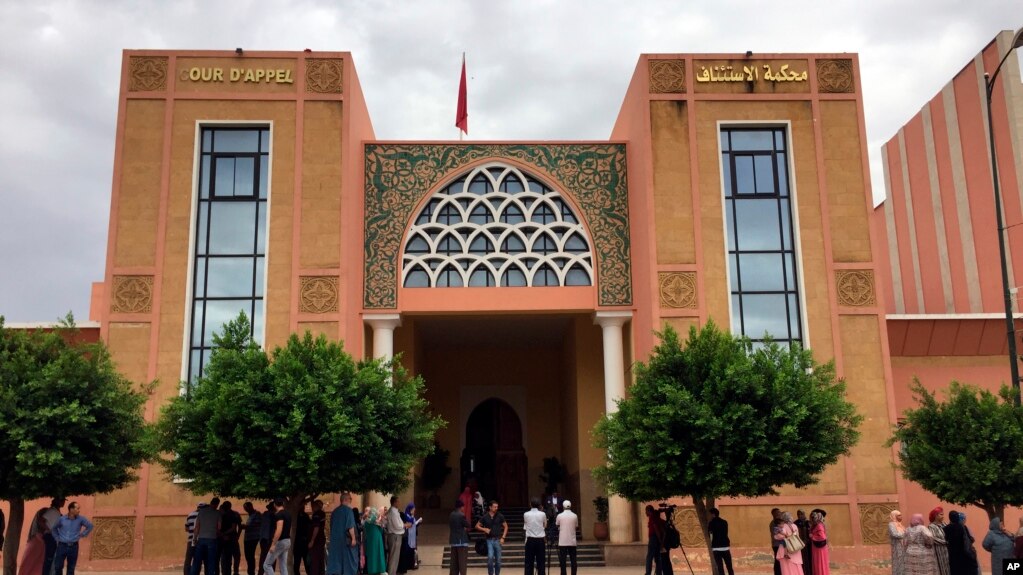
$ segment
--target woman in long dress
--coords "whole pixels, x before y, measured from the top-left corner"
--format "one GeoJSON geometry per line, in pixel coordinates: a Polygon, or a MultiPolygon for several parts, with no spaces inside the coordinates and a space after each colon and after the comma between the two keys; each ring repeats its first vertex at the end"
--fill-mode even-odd
{"type": "Polygon", "coordinates": [[[48,525],[43,515],[47,508],[43,508],[36,513],[33,519],[33,524],[29,531],[27,544],[18,571],[18,575],[39,575],[43,569],[45,550],[44,534],[49,531],[48,525]]]}
{"type": "Polygon", "coordinates": [[[378,575],[387,572],[387,568],[384,551],[383,530],[379,522],[379,516],[376,508],[370,507],[367,512],[367,515],[363,523],[364,535],[365,571],[368,575],[378,575]]]}
{"type": "Polygon", "coordinates": [[[948,550],[944,532],[944,528],[946,524],[944,520],[943,508],[939,505],[929,513],[929,529],[932,535],[933,547],[938,567],[938,571],[939,575],[950,575],[949,560],[948,550]]]}
{"type": "Polygon", "coordinates": [[[1002,575],[1002,567],[1003,559],[1010,559],[1014,558],[1014,540],[1012,535],[1005,531],[1002,527],[1000,518],[996,517],[991,520],[989,530],[982,543],[983,548],[991,553],[991,569],[992,575],[1002,575]]]}
{"type": "Polygon", "coordinates": [[[804,542],[805,546],[802,550],[803,560],[803,569],[805,574],[813,573],[813,563],[812,546],[810,542],[810,534],[811,524],[804,511],[800,509],[797,513],[796,519],[794,523],[799,531],[800,539],[804,542]]]}
{"type": "Polygon", "coordinates": [[[930,530],[925,526],[922,514],[914,514],[911,519],[910,526],[905,532],[906,552],[905,562],[907,575],[938,575],[938,565],[933,549],[933,541],[930,530]]]}
{"type": "Polygon", "coordinates": [[[825,513],[822,510],[816,509],[810,514],[810,530],[808,546],[812,547],[812,575],[830,575],[830,556],[828,545],[826,528],[824,522],[825,513]]]}
{"type": "Polygon", "coordinates": [[[905,560],[905,555],[906,549],[905,542],[906,530],[902,523],[902,516],[901,512],[897,510],[893,510],[890,515],[891,520],[888,525],[888,531],[891,547],[891,555],[892,575],[906,575],[905,560]]]}
{"type": "MultiPolygon", "coordinates": [[[[781,575],[803,575],[802,565],[803,561],[801,551],[797,551],[791,554],[787,552],[784,543],[778,547],[776,554],[776,558],[779,562],[781,575]]],[[[784,512],[781,516],[782,523],[780,531],[774,535],[774,539],[784,542],[786,538],[794,534],[798,536],[798,527],[794,524],[793,519],[790,513],[784,512]]]]}
{"type": "Polygon", "coordinates": [[[979,569],[975,550],[973,546],[973,540],[962,521],[960,513],[952,510],[949,514],[949,524],[944,528],[949,558],[950,575],[976,575],[979,569]]]}

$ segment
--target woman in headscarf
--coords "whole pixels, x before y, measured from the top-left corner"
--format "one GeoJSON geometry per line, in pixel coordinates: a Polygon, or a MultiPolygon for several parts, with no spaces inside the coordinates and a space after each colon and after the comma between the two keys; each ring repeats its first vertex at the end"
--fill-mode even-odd
{"type": "Polygon", "coordinates": [[[27,544],[24,551],[18,571],[18,575],[39,575],[43,570],[45,548],[44,535],[49,532],[48,524],[44,517],[44,512],[49,508],[42,508],[34,516],[32,525],[29,530],[27,544]]]}
{"type": "Polygon", "coordinates": [[[949,514],[949,524],[944,529],[949,559],[950,575],[976,575],[978,571],[978,564],[973,542],[961,520],[961,513],[952,510],[949,514]]]}
{"type": "Polygon", "coordinates": [[[948,550],[944,532],[945,526],[943,508],[939,505],[929,513],[929,524],[928,528],[931,533],[933,544],[933,548],[938,568],[939,575],[950,575],[948,550]]]}
{"type": "Polygon", "coordinates": [[[890,521],[888,525],[888,531],[891,547],[891,553],[892,575],[906,575],[905,560],[906,547],[905,544],[906,530],[902,523],[902,513],[898,510],[893,510],[890,514],[890,521]]]}
{"type": "MultiPolygon", "coordinates": [[[[786,546],[783,544],[778,547],[776,554],[776,558],[779,562],[781,575],[804,575],[802,568],[803,561],[801,550],[790,554],[786,550],[786,546]]],[[[780,531],[773,537],[777,540],[784,542],[784,540],[792,535],[798,535],[799,531],[790,513],[785,512],[781,514],[781,526],[780,531]]]]}
{"type": "MultiPolygon", "coordinates": [[[[473,517],[479,518],[483,517],[487,507],[485,500],[480,491],[476,491],[472,500],[471,507],[473,517]]],[[[469,525],[475,525],[471,521],[469,525]]]]}
{"type": "Polygon", "coordinates": [[[929,529],[925,526],[922,514],[914,514],[911,518],[910,526],[906,531],[905,541],[906,545],[906,575],[938,575],[938,565],[933,549],[933,540],[929,529]]]}
{"type": "Polygon", "coordinates": [[[475,525],[474,520],[474,516],[477,519],[482,516],[481,514],[477,515],[474,511],[473,504],[473,495],[470,487],[467,483],[458,498],[463,502],[463,510],[470,525],[475,525]]]}
{"type": "Polygon", "coordinates": [[[797,511],[797,517],[794,523],[799,531],[800,538],[805,545],[801,552],[803,556],[803,569],[805,574],[813,573],[812,564],[813,559],[810,541],[810,522],[802,509],[797,511]]]}
{"type": "Polygon", "coordinates": [[[1002,575],[1002,567],[1003,559],[1010,559],[1014,558],[1014,541],[1013,536],[1002,528],[1001,519],[996,516],[991,520],[989,530],[982,543],[983,548],[991,553],[991,569],[992,575],[1002,575]]]}
{"type": "Polygon", "coordinates": [[[377,508],[369,507],[366,512],[366,516],[363,523],[364,533],[365,571],[368,575],[377,575],[388,572],[384,552],[383,530],[379,522],[379,514],[377,508]]]}
{"type": "Polygon", "coordinates": [[[826,528],[824,523],[825,511],[818,509],[811,511],[810,520],[810,528],[809,541],[807,541],[807,546],[812,548],[812,575],[830,575],[830,560],[826,528]]]}
{"type": "Polygon", "coordinates": [[[416,508],[413,502],[408,503],[402,516],[402,520],[407,526],[403,537],[398,569],[398,573],[404,573],[417,568],[418,564],[416,557],[417,539],[417,527],[423,518],[415,516],[416,508]]]}

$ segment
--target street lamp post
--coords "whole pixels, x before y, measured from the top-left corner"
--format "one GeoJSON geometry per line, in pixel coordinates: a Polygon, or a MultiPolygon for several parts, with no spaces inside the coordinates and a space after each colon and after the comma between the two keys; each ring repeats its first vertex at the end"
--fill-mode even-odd
{"type": "Polygon", "coordinates": [[[1012,304],[1012,297],[1009,280],[1007,262],[1005,232],[1006,228],[1004,223],[996,152],[992,110],[992,103],[994,83],[1003,65],[1013,50],[1023,45],[1023,28],[1015,34],[1011,45],[992,74],[985,74],[987,113],[990,152],[992,167],[993,186],[1002,279],[1004,296],[1005,316],[1008,340],[1008,352],[1010,360],[1010,373],[1014,404],[1019,407],[1021,403],[1019,371],[1012,304]]]}

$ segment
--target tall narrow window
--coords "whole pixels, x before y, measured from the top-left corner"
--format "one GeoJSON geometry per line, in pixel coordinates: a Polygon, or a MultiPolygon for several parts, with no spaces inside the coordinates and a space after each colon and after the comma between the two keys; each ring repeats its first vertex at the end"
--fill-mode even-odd
{"type": "Polygon", "coordinates": [[[264,318],[264,281],[267,227],[269,150],[269,130],[264,128],[203,128],[201,134],[201,147],[196,230],[192,280],[192,304],[188,373],[190,382],[200,375],[209,358],[213,344],[212,335],[243,310],[250,319],[254,338],[261,343],[264,318]]]}
{"type": "Polygon", "coordinates": [[[739,128],[722,130],[721,137],[731,301],[731,326],[733,333],[746,335],[756,342],[762,342],[768,336],[779,343],[802,342],[803,333],[797,271],[797,256],[794,239],[788,168],[788,153],[784,128],[739,128]]]}

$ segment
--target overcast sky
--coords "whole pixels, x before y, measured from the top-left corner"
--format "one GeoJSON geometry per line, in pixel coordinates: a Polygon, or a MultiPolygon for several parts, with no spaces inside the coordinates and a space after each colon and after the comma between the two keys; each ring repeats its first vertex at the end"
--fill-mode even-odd
{"type": "Polygon", "coordinates": [[[82,321],[88,318],[90,285],[104,276],[121,49],[172,49],[331,50],[352,51],[378,139],[456,139],[453,122],[461,52],[468,53],[470,139],[607,139],[640,53],[761,52],[858,52],[860,56],[875,198],[882,196],[878,148],[999,31],[1023,26],[1023,5],[1017,0],[619,1],[330,1],[97,1],[0,0],[0,313],[10,321],[51,321],[70,310],[82,321]]]}

